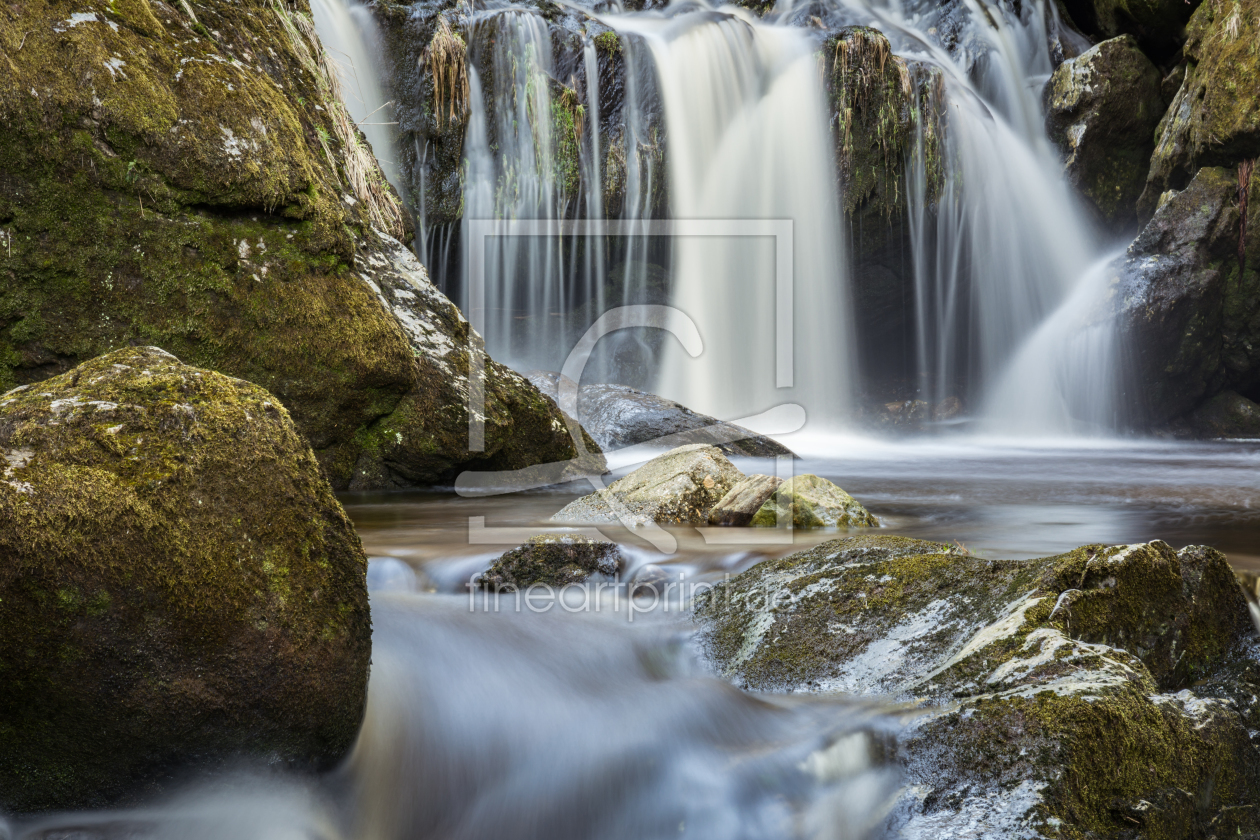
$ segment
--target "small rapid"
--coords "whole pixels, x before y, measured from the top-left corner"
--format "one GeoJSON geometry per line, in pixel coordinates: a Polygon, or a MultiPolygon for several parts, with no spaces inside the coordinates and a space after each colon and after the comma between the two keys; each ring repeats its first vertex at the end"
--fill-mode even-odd
{"type": "Polygon", "coordinates": [[[245,767],[191,785],[167,800],[132,809],[49,816],[13,825],[13,840],[74,836],[222,840],[421,840],[425,838],[517,840],[699,838],[710,840],[780,840],[788,837],[851,840],[873,836],[894,802],[897,778],[881,757],[894,724],[874,707],[841,698],[795,699],[751,696],[706,673],[689,649],[686,628],[670,616],[643,616],[632,624],[623,612],[569,614],[483,605],[466,597],[373,592],[374,648],[367,715],[357,743],[344,766],[326,778],[306,779],[245,767]]]}

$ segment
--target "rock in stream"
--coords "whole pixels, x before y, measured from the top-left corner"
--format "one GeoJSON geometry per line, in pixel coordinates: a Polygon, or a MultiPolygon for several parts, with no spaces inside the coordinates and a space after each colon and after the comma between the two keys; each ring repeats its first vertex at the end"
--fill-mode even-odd
{"type": "Polygon", "coordinates": [[[183,364],[161,349],[140,347],[115,351],[51,379],[0,395],[0,719],[0,809],[17,812],[102,806],[145,788],[150,794],[182,767],[251,759],[307,770],[332,767],[350,749],[358,731],[366,700],[371,638],[364,551],[313,455],[279,400],[258,386],[183,364]]]}

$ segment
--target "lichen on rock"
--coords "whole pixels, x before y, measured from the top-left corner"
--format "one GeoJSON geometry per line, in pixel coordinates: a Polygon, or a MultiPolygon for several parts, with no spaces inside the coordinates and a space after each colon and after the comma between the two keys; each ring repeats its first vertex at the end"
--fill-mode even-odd
{"type": "Polygon", "coordinates": [[[1136,203],[1144,185],[1154,142],[1153,136],[1164,110],[1159,73],[1131,36],[1123,36],[1100,43],[1075,58],[1064,61],[1054,72],[1045,89],[1048,134],[1064,155],[1064,172],[1089,202],[1096,215],[1112,229],[1124,229],[1136,220],[1136,203]]]}
{"type": "Polygon", "coordinates": [[[858,501],[832,482],[813,474],[796,475],[779,484],[772,495],[754,515],[750,523],[753,527],[766,527],[785,526],[789,520],[794,528],[856,527],[874,527],[880,523],[858,501]]]}
{"type": "Polygon", "coordinates": [[[1138,208],[1140,219],[1150,219],[1166,191],[1183,189],[1201,167],[1232,166],[1242,160],[1260,157],[1260,103],[1253,93],[1260,85],[1260,59],[1254,47],[1260,35],[1260,6],[1253,0],[1207,0],[1197,7],[1187,26],[1183,53],[1187,65],[1183,82],[1156,131],[1156,146],[1138,208]]]}
{"type": "Polygon", "coordinates": [[[279,400],[256,385],[185,365],[161,349],[141,347],[112,352],[54,378],[0,395],[0,602],[0,637],[9,641],[0,651],[0,806],[15,812],[105,805],[165,779],[192,760],[210,766],[244,756],[309,769],[333,766],[353,744],[365,706],[370,649],[365,553],[311,452],[279,400]]]}
{"type": "Polygon", "coordinates": [[[747,688],[838,691],[932,703],[900,734],[897,752],[908,790],[890,826],[902,836],[942,836],[982,823],[1032,837],[1123,837],[1139,826],[1146,836],[1230,836],[1260,829],[1250,805],[1260,774],[1260,756],[1248,733],[1255,728],[1260,654],[1242,591],[1222,554],[1201,546],[1175,551],[1161,542],[1124,546],[1086,546],[1056,557],[1027,561],[984,560],[942,546],[897,538],[871,536],[832,542],[756,567],[700,596],[696,605],[700,644],[718,669],[747,688]]]}
{"type": "Polygon", "coordinates": [[[673,449],[599,491],[571,502],[551,518],[557,522],[615,523],[624,515],[633,523],[705,523],[712,508],[743,475],[716,446],[705,444],[690,444],[673,449]]]}

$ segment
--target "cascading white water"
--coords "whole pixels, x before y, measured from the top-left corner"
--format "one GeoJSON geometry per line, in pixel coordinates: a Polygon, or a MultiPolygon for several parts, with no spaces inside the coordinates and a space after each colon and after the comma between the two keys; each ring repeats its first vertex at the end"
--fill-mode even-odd
{"type": "Polygon", "coordinates": [[[351,117],[364,133],[387,179],[398,189],[401,183],[396,162],[395,133],[393,129],[394,111],[381,83],[382,73],[378,58],[381,50],[380,34],[370,11],[364,6],[350,0],[311,0],[313,20],[317,33],[339,72],[344,101],[351,117]]]}
{"type": "Polygon", "coordinates": [[[803,30],[765,25],[742,10],[701,10],[672,16],[622,16],[609,21],[617,30],[643,38],[653,56],[665,116],[672,216],[676,219],[791,220],[793,313],[791,337],[795,358],[791,390],[778,388],[781,347],[776,347],[776,241],[765,236],[681,237],[675,243],[671,303],[696,321],[706,347],[695,360],[668,342],[659,375],[659,392],[718,417],[755,413],[790,399],[802,404],[817,421],[841,417],[850,408],[853,387],[851,320],[832,144],[813,46],[803,30]]]}
{"type": "Polygon", "coordinates": [[[844,0],[839,8],[857,21],[883,29],[900,55],[935,65],[943,71],[947,123],[941,161],[944,171],[940,199],[929,207],[921,150],[907,180],[915,279],[918,373],[921,397],[933,403],[965,390],[988,430],[1005,434],[1059,434],[1099,428],[1098,420],[1108,414],[1114,379],[1101,373],[1116,365],[1103,325],[1090,326],[1092,340],[1081,342],[1082,307],[1098,301],[1097,287],[1107,278],[1088,269],[1099,256],[1098,245],[1080,206],[1063,179],[1058,155],[1045,137],[1040,91],[1051,70],[1044,2],[1025,3],[1014,9],[1005,3],[931,7],[844,0]],[[952,54],[937,41],[942,14],[958,15],[963,34],[952,54]]]}

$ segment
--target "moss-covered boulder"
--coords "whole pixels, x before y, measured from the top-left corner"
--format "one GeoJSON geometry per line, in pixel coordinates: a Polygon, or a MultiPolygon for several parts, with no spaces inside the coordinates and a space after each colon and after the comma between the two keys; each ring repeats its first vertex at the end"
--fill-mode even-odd
{"type": "Polygon", "coordinates": [[[1181,86],[1158,127],[1146,185],[1138,204],[1141,219],[1150,218],[1167,190],[1184,188],[1201,166],[1235,166],[1239,161],[1260,157],[1260,100],[1254,94],[1260,86],[1260,58],[1253,47],[1260,37],[1260,3],[1255,0],[1207,0],[1197,8],[1186,29],[1187,36],[1183,50],[1186,66],[1181,86]]]}
{"type": "Polygon", "coordinates": [[[790,520],[794,528],[855,527],[878,526],[878,521],[857,500],[829,480],[812,474],[793,476],[777,486],[773,494],[754,515],[750,523],[753,527],[773,527],[786,524],[790,520]]]}
{"type": "Polygon", "coordinates": [[[1260,405],[1232,391],[1225,391],[1206,401],[1188,416],[1187,424],[1195,436],[1203,438],[1260,438],[1260,405]]]}
{"type": "Polygon", "coordinates": [[[112,349],[133,344],[160,345],[193,364],[258,383],[282,400],[337,488],[429,483],[467,468],[511,469],[575,456],[560,413],[526,383],[492,362],[486,365],[486,445],[470,452],[466,393],[470,350],[479,341],[400,243],[408,236],[406,216],[341,102],[337,79],[312,27],[306,3],[212,0],[194,5],[147,0],[109,4],[92,0],[42,0],[24,5],[21,16],[0,16],[0,197],[4,252],[0,268],[0,390],[39,381],[112,349]],[[384,435],[400,433],[406,453],[386,452],[384,435]]]}
{"type": "Polygon", "coordinates": [[[1154,131],[1164,111],[1160,74],[1131,36],[1123,36],[1102,42],[1075,58],[1064,61],[1055,71],[1045,89],[1046,123],[1049,135],[1064,155],[1064,172],[1090,205],[1099,219],[1116,231],[1136,223],[1136,202],[1143,189],[1154,145],[1154,131]]]}
{"type": "Polygon", "coordinates": [[[1059,556],[1029,561],[984,560],[942,545],[875,536],[835,541],[755,567],[697,599],[700,642],[717,667],[746,687],[785,690],[833,690],[930,702],[899,737],[896,753],[906,773],[907,793],[892,821],[905,836],[949,836],[980,824],[999,837],[1222,837],[1260,831],[1260,817],[1250,808],[1260,777],[1260,753],[1252,743],[1260,684],[1260,653],[1242,592],[1222,554],[1201,546],[1175,551],[1161,542],[1127,546],[1087,546],[1059,556]]]}
{"type": "MultiPolygon", "coordinates": [[[[1203,168],[1184,190],[1167,194],[1155,215],[1113,267],[1115,291],[1110,300],[1125,353],[1129,422],[1138,427],[1160,426],[1182,416],[1226,388],[1249,394],[1260,382],[1260,261],[1260,237],[1253,226],[1242,230],[1237,202],[1237,173],[1219,168],[1203,168]]],[[[1252,183],[1247,192],[1249,202],[1260,201],[1260,183],[1252,183]]]]}
{"type": "Polygon", "coordinates": [[[560,522],[614,523],[624,519],[631,523],[705,523],[712,509],[743,475],[716,446],[705,444],[689,444],[666,452],[602,490],[573,501],[551,518],[560,522]]]}
{"type": "Polygon", "coordinates": [[[558,588],[584,582],[594,575],[601,574],[610,578],[616,575],[624,565],[624,558],[618,546],[613,542],[588,538],[579,534],[543,534],[530,538],[525,544],[503,554],[476,580],[480,587],[494,591],[515,591],[535,585],[544,585],[558,588]]]}
{"type": "Polygon", "coordinates": [[[0,395],[0,754],[0,808],[16,811],[103,805],[169,778],[169,772],[194,762],[200,766],[244,756],[306,768],[328,767],[345,754],[356,736],[365,704],[370,650],[366,557],[307,444],[279,400],[256,385],[186,365],[157,348],[128,348],[100,357],[57,377],[0,395]]]}

